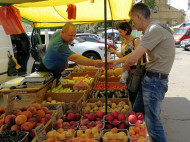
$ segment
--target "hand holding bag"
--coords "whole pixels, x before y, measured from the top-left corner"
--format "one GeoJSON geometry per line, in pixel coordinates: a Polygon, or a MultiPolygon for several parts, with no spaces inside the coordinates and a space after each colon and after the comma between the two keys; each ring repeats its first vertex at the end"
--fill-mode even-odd
{"type": "Polygon", "coordinates": [[[138,92],[139,86],[140,88],[141,80],[141,79],[145,72],[145,65],[141,65],[141,57],[138,61],[136,68],[136,71],[133,73],[129,71],[129,75],[127,81],[127,87],[129,91],[134,92],[138,92]]]}

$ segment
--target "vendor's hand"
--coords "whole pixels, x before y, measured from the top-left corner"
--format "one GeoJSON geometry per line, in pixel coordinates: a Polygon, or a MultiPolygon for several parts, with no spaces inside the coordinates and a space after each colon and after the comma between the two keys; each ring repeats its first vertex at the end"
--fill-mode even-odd
{"type": "Polygon", "coordinates": [[[99,68],[105,66],[105,63],[103,61],[99,60],[94,60],[94,66],[98,67],[99,68]]]}
{"type": "Polygon", "coordinates": [[[112,52],[113,50],[113,48],[109,47],[107,48],[107,52],[112,52]]]}
{"type": "Polygon", "coordinates": [[[107,65],[108,69],[112,69],[116,64],[115,60],[112,60],[108,62],[107,65]]]}

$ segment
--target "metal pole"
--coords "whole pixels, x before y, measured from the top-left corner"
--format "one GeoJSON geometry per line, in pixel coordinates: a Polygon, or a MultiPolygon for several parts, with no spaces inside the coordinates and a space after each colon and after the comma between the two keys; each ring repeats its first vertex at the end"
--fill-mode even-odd
{"type": "Polygon", "coordinates": [[[105,37],[105,112],[107,115],[107,102],[108,98],[107,89],[107,0],[104,0],[104,23],[105,37]]]}

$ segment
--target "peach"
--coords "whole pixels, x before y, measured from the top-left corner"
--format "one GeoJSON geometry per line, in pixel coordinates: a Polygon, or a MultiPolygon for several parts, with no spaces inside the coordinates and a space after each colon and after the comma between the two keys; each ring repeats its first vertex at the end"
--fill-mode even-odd
{"type": "Polygon", "coordinates": [[[42,118],[40,122],[41,123],[43,123],[45,125],[47,123],[47,119],[46,118],[42,118]]]}
{"type": "Polygon", "coordinates": [[[35,113],[37,112],[35,107],[30,107],[26,110],[29,111],[33,114],[31,115],[33,115],[37,114],[35,113]]]}
{"type": "Polygon", "coordinates": [[[14,125],[11,127],[11,131],[15,131],[13,130],[18,131],[20,130],[20,126],[16,125],[14,125]]]}
{"type": "Polygon", "coordinates": [[[139,136],[147,137],[146,136],[146,131],[141,129],[139,132],[139,136]]]}
{"type": "Polygon", "coordinates": [[[59,119],[54,123],[53,128],[57,130],[58,129],[63,127],[63,120],[61,119],[59,119]]]}
{"type": "Polygon", "coordinates": [[[2,107],[0,107],[0,113],[5,113],[5,109],[2,107]]]}
{"type": "Polygon", "coordinates": [[[37,113],[41,118],[45,117],[45,112],[42,110],[38,110],[37,113]]]}
{"type": "Polygon", "coordinates": [[[27,117],[27,119],[28,119],[32,117],[32,113],[29,111],[25,111],[21,113],[27,117]]]}
{"type": "Polygon", "coordinates": [[[24,107],[23,107],[19,110],[24,111],[25,111],[30,107],[26,106],[24,107]]]}
{"type": "Polygon", "coordinates": [[[26,122],[22,124],[21,127],[22,130],[28,131],[32,130],[33,126],[34,125],[30,122],[26,122]]]}
{"type": "Polygon", "coordinates": [[[66,138],[71,138],[73,135],[74,134],[70,131],[69,131],[67,132],[66,133],[66,138]]]}
{"type": "Polygon", "coordinates": [[[51,118],[51,115],[49,114],[45,114],[45,118],[48,120],[52,119],[51,118]]]}
{"type": "Polygon", "coordinates": [[[135,128],[136,127],[142,128],[141,127],[140,123],[136,122],[135,124],[135,128]]]}
{"type": "Polygon", "coordinates": [[[13,114],[17,116],[22,114],[22,111],[18,109],[17,109],[13,111],[13,114]]]}
{"type": "Polygon", "coordinates": [[[31,130],[30,130],[29,134],[31,138],[34,138],[36,134],[35,135],[35,130],[33,129],[31,130]]]}
{"type": "Polygon", "coordinates": [[[139,133],[140,129],[139,127],[135,127],[135,130],[134,128],[135,133],[139,133]]]}
{"type": "Polygon", "coordinates": [[[16,124],[19,125],[20,125],[26,122],[27,121],[27,117],[24,115],[18,115],[15,120],[16,124]]]}
{"type": "Polygon", "coordinates": [[[139,142],[146,142],[146,140],[142,138],[140,138],[136,141],[139,142]]]}
{"type": "Polygon", "coordinates": [[[3,114],[1,114],[0,119],[4,119],[5,115],[5,113],[3,114]]]}
{"type": "Polygon", "coordinates": [[[118,131],[118,129],[116,128],[112,128],[111,131],[113,133],[117,133],[118,131]]]}
{"type": "Polygon", "coordinates": [[[47,114],[49,111],[47,107],[42,107],[41,109],[47,114]]]}
{"type": "Polygon", "coordinates": [[[64,131],[64,129],[62,128],[60,128],[56,131],[59,133],[63,133],[64,131]]]}
{"type": "Polygon", "coordinates": [[[0,120],[0,128],[3,124],[3,120],[0,120]]]}
{"type": "Polygon", "coordinates": [[[144,124],[139,126],[141,127],[140,128],[143,130],[147,129],[146,128],[146,125],[144,124]]]}
{"type": "Polygon", "coordinates": [[[33,106],[31,107],[35,107],[37,111],[38,110],[41,108],[40,104],[36,103],[31,105],[33,106]]]}
{"type": "Polygon", "coordinates": [[[40,122],[41,121],[41,117],[39,115],[36,115],[32,117],[35,118],[37,122],[40,122]]]}
{"type": "Polygon", "coordinates": [[[15,120],[16,116],[14,115],[7,115],[5,118],[5,123],[9,125],[10,124],[14,124],[15,122],[15,120]]]}
{"type": "Polygon", "coordinates": [[[31,117],[33,118],[31,118],[27,121],[30,122],[34,125],[33,126],[34,128],[36,126],[36,122],[37,122],[35,118],[31,117]]]}
{"type": "Polygon", "coordinates": [[[77,137],[81,137],[82,133],[83,135],[83,130],[77,130],[77,137]]]}
{"type": "Polygon", "coordinates": [[[130,131],[129,129],[129,132],[130,136],[135,135],[135,131],[131,129],[130,131]]]}

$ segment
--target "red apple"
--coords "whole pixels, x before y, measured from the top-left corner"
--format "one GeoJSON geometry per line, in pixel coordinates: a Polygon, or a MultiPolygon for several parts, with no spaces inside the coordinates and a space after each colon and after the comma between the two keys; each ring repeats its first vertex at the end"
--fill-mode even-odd
{"type": "Polygon", "coordinates": [[[90,113],[88,116],[89,121],[95,121],[96,119],[96,115],[94,113],[90,113]]]}
{"type": "Polygon", "coordinates": [[[114,119],[112,124],[115,126],[119,125],[120,121],[119,123],[118,119],[114,119]]]}
{"type": "Polygon", "coordinates": [[[75,121],[79,121],[81,119],[81,115],[78,113],[76,113],[75,116],[75,121]]]}
{"type": "Polygon", "coordinates": [[[107,114],[105,118],[106,121],[113,121],[114,120],[114,116],[111,114],[107,114]]]}
{"type": "Polygon", "coordinates": [[[116,111],[112,112],[112,114],[116,120],[118,117],[118,113],[119,112],[116,111]]]}
{"type": "Polygon", "coordinates": [[[75,119],[75,114],[73,113],[69,113],[67,116],[67,120],[70,121],[74,121],[75,119]]]}
{"type": "Polygon", "coordinates": [[[128,114],[128,116],[133,115],[135,115],[135,112],[134,111],[130,111],[128,114]]]}
{"type": "Polygon", "coordinates": [[[142,120],[138,120],[136,121],[140,124],[143,124],[143,121],[142,120]]]}
{"type": "Polygon", "coordinates": [[[122,123],[120,124],[118,129],[125,129],[125,125],[126,127],[125,123],[122,123]]]}
{"type": "Polygon", "coordinates": [[[118,115],[118,120],[121,121],[125,121],[126,119],[126,118],[125,114],[122,113],[118,115]]]}
{"type": "Polygon", "coordinates": [[[87,112],[84,112],[83,114],[83,118],[88,118],[88,115],[91,113],[87,112]]]}
{"type": "Polygon", "coordinates": [[[137,112],[139,113],[136,113],[136,116],[138,120],[143,120],[144,117],[142,113],[141,112],[137,112]]]}
{"type": "Polygon", "coordinates": [[[110,124],[106,124],[106,129],[112,129],[114,127],[110,124]]]}
{"type": "Polygon", "coordinates": [[[96,114],[97,117],[102,118],[103,118],[104,114],[102,111],[97,111],[96,114]]]}
{"type": "Polygon", "coordinates": [[[128,118],[128,119],[131,124],[135,124],[137,121],[137,119],[135,115],[130,115],[128,118]]]}

